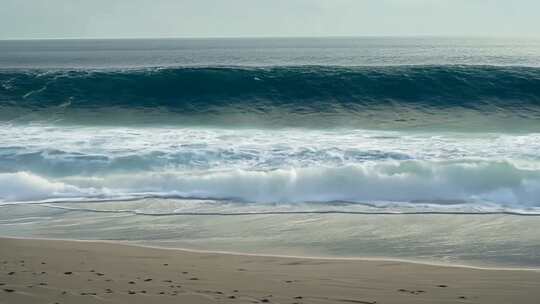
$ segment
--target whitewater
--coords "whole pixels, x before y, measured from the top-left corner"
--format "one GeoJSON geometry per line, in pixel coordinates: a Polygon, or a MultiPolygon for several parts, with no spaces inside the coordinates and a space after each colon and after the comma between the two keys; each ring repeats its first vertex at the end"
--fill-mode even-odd
{"type": "Polygon", "coordinates": [[[540,220],[540,42],[533,40],[457,40],[434,39],[346,38],[341,39],[257,40],[244,39],[206,40],[17,41],[0,41],[0,230],[1,236],[114,240],[156,246],[267,254],[336,257],[383,257],[443,263],[504,267],[540,267],[540,220]]]}
{"type": "Polygon", "coordinates": [[[5,126],[0,133],[3,141],[1,166],[6,171],[0,175],[3,186],[0,192],[3,203],[72,198],[83,199],[151,196],[237,200],[245,202],[277,203],[330,202],[368,203],[377,202],[408,204],[441,204],[446,211],[449,205],[459,205],[462,210],[474,209],[484,205],[495,210],[538,212],[540,192],[540,174],[538,150],[540,146],[540,134],[519,135],[399,132],[395,131],[339,130],[330,131],[310,130],[236,130],[184,128],[57,127],[33,125],[29,126],[5,126]]]}

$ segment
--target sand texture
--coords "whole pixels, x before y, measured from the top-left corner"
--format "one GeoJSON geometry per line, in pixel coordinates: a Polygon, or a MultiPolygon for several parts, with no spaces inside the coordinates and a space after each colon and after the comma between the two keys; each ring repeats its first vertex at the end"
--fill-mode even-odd
{"type": "Polygon", "coordinates": [[[466,268],[433,266],[391,261],[355,260],[334,260],[233,255],[147,248],[100,242],[0,239],[0,303],[195,303],[364,303],[504,303],[535,304],[540,303],[540,272],[515,270],[486,270],[466,268]]]}

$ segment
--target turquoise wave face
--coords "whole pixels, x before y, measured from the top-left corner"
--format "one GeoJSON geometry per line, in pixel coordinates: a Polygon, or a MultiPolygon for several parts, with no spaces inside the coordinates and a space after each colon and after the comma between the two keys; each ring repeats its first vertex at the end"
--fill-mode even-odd
{"type": "Polygon", "coordinates": [[[312,67],[272,67],[262,68],[209,67],[105,71],[101,70],[53,71],[0,71],[0,119],[5,122],[25,122],[40,121],[98,125],[143,124],[203,125],[261,127],[301,127],[318,128],[341,127],[390,129],[395,128],[429,129],[536,131],[540,129],[540,68],[524,67],[459,66],[312,67]]]}

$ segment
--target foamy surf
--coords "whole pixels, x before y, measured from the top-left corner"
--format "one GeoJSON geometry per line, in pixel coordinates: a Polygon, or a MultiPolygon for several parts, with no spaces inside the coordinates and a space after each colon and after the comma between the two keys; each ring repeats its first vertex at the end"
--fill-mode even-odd
{"type": "Polygon", "coordinates": [[[540,161],[536,153],[540,146],[540,134],[514,134],[478,133],[473,134],[362,130],[355,129],[327,131],[303,129],[269,130],[246,129],[224,130],[209,128],[185,128],[65,127],[50,125],[5,126],[0,132],[3,138],[0,180],[4,186],[0,190],[0,202],[53,200],[75,198],[105,198],[140,197],[146,195],[200,199],[231,200],[250,203],[292,203],[341,201],[367,204],[381,201],[417,205],[419,201],[442,206],[456,204],[494,204],[506,210],[534,208],[540,206],[540,161]]]}
{"type": "Polygon", "coordinates": [[[403,161],[359,164],[332,168],[313,167],[280,169],[265,171],[252,171],[237,169],[213,171],[175,172],[177,171],[111,175],[64,177],[54,180],[50,180],[25,172],[0,174],[0,182],[5,186],[0,193],[4,202],[15,201],[26,201],[75,197],[117,197],[138,195],[175,196],[190,198],[229,200],[257,203],[278,203],[331,202],[337,201],[367,203],[372,201],[403,202],[415,203],[420,202],[428,202],[434,205],[445,205],[472,202],[494,203],[506,208],[511,207],[523,208],[540,206],[538,199],[540,195],[540,170],[520,169],[507,162],[489,162],[481,161],[433,163],[435,162],[403,161]]]}

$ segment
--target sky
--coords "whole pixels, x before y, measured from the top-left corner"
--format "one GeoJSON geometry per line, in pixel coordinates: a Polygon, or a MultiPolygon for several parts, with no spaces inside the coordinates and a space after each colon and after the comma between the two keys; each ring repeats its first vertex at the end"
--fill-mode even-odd
{"type": "Polygon", "coordinates": [[[540,36],[540,0],[245,0],[0,0],[0,39],[75,38],[149,38],[172,37],[285,37],[308,36],[414,36],[418,35],[457,36],[540,36]]]}

